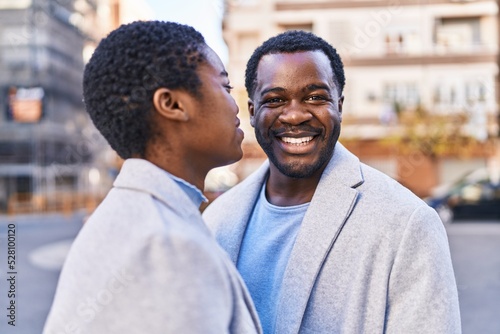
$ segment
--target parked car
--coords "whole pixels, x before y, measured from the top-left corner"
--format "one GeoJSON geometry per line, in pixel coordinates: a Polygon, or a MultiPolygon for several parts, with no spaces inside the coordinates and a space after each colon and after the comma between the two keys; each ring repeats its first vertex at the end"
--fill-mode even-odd
{"type": "Polygon", "coordinates": [[[425,199],[428,204],[436,210],[444,223],[447,224],[453,221],[466,220],[498,220],[500,223],[500,187],[498,177],[494,177],[486,168],[481,168],[467,174],[455,182],[449,185],[440,186],[433,190],[433,195],[425,199]]]}

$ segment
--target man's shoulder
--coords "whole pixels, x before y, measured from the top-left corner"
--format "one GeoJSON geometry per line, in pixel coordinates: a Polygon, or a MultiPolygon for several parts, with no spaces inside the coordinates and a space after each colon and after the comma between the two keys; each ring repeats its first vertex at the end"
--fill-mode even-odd
{"type": "Polygon", "coordinates": [[[229,210],[233,209],[238,210],[239,208],[233,206],[239,202],[243,202],[247,203],[252,200],[253,196],[255,199],[264,182],[268,169],[268,164],[266,161],[262,166],[239,183],[218,197],[207,207],[203,213],[204,219],[209,219],[215,215],[224,214],[229,210]]]}
{"type": "Polygon", "coordinates": [[[390,229],[398,229],[397,226],[402,227],[406,226],[401,222],[407,222],[413,220],[428,220],[436,223],[440,222],[438,217],[434,210],[410,190],[391,177],[365,164],[360,164],[364,182],[356,188],[359,195],[355,210],[352,216],[367,221],[377,217],[376,221],[380,224],[379,227],[385,226],[390,229]]]}
{"type": "Polygon", "coordinates": [[[374,213],[375,211],[378,216],[385,216],[386,225],[390,226],[389,221],[398,222],[397,225],[402,221],[417,220],[426,220],[440,222],[435,210],[430,207],[420,198],[407,188],[389,176],[369,166],[362,164],[362,170],[364,178],[364,183],[357,188],[361,196],[358,204],[362,211],[374,213]]]}

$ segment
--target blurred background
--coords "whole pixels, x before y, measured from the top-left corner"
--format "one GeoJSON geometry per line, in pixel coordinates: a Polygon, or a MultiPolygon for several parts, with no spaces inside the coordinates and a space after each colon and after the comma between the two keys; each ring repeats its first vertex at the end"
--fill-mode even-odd
{"type": "MultiPolygon", "coordinates": [[[[137,20],[170,20],[192,25],[204,35],[208,43],[219,55],[228,69],[245,134],[243,159],[239,163],[211,171],[206,182],[206,195],[212,199],[246,177],[261,164],[265,156],[256,141],[249,123],[244,77],[246,62],[255,48],[268,38],[286,30],[299,29],[313,32],[331,43],[339,52],[345,64],[346,82],[341,142],[364,162],[395,178],[425,200],[438,211],[447,229],[460,293],[464,333],[500,333],[500,223],[500,150],[499,127],[500,1],[492,0],[169,0],[0,0],[0,248],[0,254],[6,254],[7,224],[16,223],[18,233],[19,279],[19,325],[15,329],[0,321],[0,333],[40,333],[51,301],[64,256],[85,218],[92,212],[109,190],[122,162],[94,128],[83,107],[81,82],[84,67],[101,38],[120,25],[137,20]]],[[[5,255],[0,260],[1,292],[7,265],[5,255]]]]}
{"type": "Polygon", "coordinates": [[[498,97],[499,93],[499,14],[497,1],[389,1],[377,0],[365,1],[191,0],[184,2],[152,0],[0,0],[0,212],[10,214],[33,212],[71,212],[76,209],[92,210],[107,192],[120,167],[120,161],[92,125],[83,108],[81,86],[83,68],[101,38],[122,23],[151,19],[172,20],[192,25],[204,34],[208,42],[224,61],[229,71],[245,132],[244,159],[233,166],[214,171],[207,180],[207,191],[212,197],[244,178],[263,161],[264,156],[254,138],[247,111],[247,96],[243,83],[246,62],[254,49],[266,39],[285,30],[300,29],[314,32],[337,48],[345,64],[347,80],[341,141],[363,161],[395,178],[421,197],[432,196],[437,186],[451,183],[478,169],[486,170],[496,184],[500,176],[498,97]]]}

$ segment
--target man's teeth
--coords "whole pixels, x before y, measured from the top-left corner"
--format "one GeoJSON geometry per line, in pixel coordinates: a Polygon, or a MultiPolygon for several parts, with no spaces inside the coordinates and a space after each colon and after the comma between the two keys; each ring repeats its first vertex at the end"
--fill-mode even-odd
{"type": "Polygon", "coordinates": [[[312,140],[313,138],[313,136],[310,136],[306,137],[297,138],[287,137],[282,137],[281,140],[287,143],[293,144],[296,145],[306,144],[312,140]]]}

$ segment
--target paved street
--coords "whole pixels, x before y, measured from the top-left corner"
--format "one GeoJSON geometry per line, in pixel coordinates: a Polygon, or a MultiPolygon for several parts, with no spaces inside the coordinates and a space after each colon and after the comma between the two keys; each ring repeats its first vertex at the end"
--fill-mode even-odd
{"type": "Polygon", "coordinates": [[[82,224],[82,215],[77,214],[72,216],[52,215],[18,217],[14,220],[4,216],[0,216],[0,317],[0,334],[40,334],[52,300],[62,262],[66,251],[64,244],[69,245],[79,230],[82,224]],[[15,223],[16,228],[16,263],[15,267],[16,277],[16,327],[8,326],[7,310],[9,299],[7,298],[9,288],[6,274],[10,270],[7,266],[7,228],[9,223],[15,223]]]}
{"type": "Polygon", "coordinates": [[[463,334],[500,334],[500,224],[490,223],[476,224],[456,223],[450,225],[447,229],[459,293],[463,330],[463,334]]]}
{"type": "MultiPolygon", "coordinates": [[[[53,297],[61,264],[72,240],[82,225],[82,214],[76,214],[71,216],[53,215],[18,217],[14,220],[5,216],[0,216],[0,297],[0,310],[5,314],[0,314],[0,334],[40,334],[53,297]],[[8,294],[7,275],[7,235],[9,222],[16,224],[16,327],[8,326],[7,321],[8,294]]],[[[500,223],[454,223],[447,227],[452,255],[458,286],[461,305],[463,334],[500,334],[500,223]]]]}

